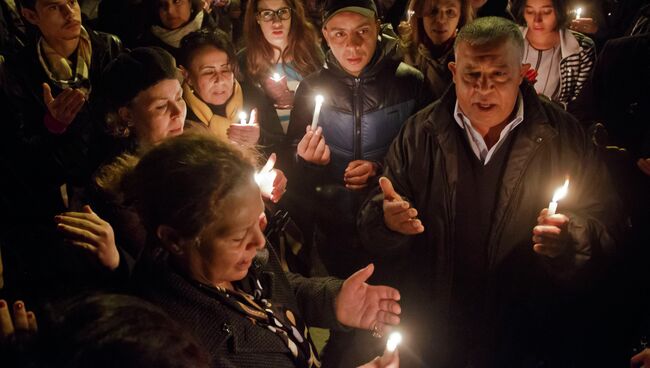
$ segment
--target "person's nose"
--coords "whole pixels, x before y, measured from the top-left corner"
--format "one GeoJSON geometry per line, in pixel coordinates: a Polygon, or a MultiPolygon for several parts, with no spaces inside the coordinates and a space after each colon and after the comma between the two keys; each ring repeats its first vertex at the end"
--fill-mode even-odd
{"type": "Polygon", "coordinates": [[[263,249],[266,244],[266,239],[262,230],[259,226],[256,226],[253,232],[251,240],[250,245],[258,250],[259,250],[263,249]]]}
{"type": "Polygon", "coordinates": [[[363,41],[361,37],[355,33],[352,33],[348,39],[346,45],[346,47],[350,48],[357,49],[362,45],[363,41]]]}
{"type": "Polygon", "coordinates": [[[184,101],[182,100],[180,101],[174,101],[170,102],[170,104],[171,118],[174,119],[178,118],[180,116],[184,109],[184,101]]]}
{"type": "Polygon", "coordinates": [[[485,74],[481,74],[481,76],[477,79],[476,88],[479,92],[484,93],[490,92],[493,87],[493,84],[490,78],[485,74]]]}
{"type": "Polygon", "coordinates": [[[62,15],[67,18],[73,15],[74,13],[74,8],[73,10],[74,5],[69,3],[67,3],[60,7],[62,15]]]}
{"type": "Polygon", "coordinates": [[[542,16],[541,12],[536,12],[534,18],[534,22],[537,23],[541,23],[542,21],[542,16]]]}

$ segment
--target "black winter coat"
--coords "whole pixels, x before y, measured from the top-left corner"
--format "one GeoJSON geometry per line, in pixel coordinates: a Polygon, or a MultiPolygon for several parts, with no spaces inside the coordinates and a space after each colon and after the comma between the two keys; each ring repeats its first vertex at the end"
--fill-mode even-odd
{"type": "MultiPolygon", "coordinates": [[[[552,366],[562,366],[569,363],[545,360],[550,356],[569,359],[589,339],[575,339],[573,334],[590,310],[598,309],[596,303],[580,311],[581,296],[597,283],[605,267],[615,253],[622,222],[619,200],[612,190],[608,173],[587,136],[575,119],[546,100],[541,100],[529,85],[521,85],[524,102],[524,121],[511,132],[513,141],[504,169],[485,249],[487,253],[487,277],[481,290],[484,304],[480,306],[481,324],[468,326],[462,320],[451,321],[451,292],[454,286],[455,218],[459,155],[466,137],[453,117],[456,96],[453,87],[440,100],[419,112],[406,123],[386,157],[384,175],[391,180],[397,192],[411,203],[425,227],[424,233],[414,236],[406,236],[389,230],[384,223],[382,204],[383,196],[378,189],[361,210],[358,228],[366,250],[391,261],[394,286],[401,290],[403,327],[412,337],[411,346],[427,365],[438,367],[508,367],[537,366],[541,360],[552,366]],[[551,259],[533,252],[532,232],[541,209],[547,207],[555,187],[561,185],[566,175],[570,178],[569,195],[559,205],[558,212],[569,217],[567,244],[569,250],[562,257],[551,259]],[[460,330],[480,337],[478,346],[457,346],[448,332],[460,330]]],[[[580,332],[588,336],[589,329],[580,332]]]]}
{"type": "MultiPolygon", "coordinates": [[[[212,367],[219,368],[283,368],[296,368],[287,347],[278,336],[265,328],[253,324],[250,320],[223,303],[214,295],[215,291],[209,286],[195,282],[180,274],[164,262],[157,261],[136,269],[135,278],[139,295],[158,305],[196,336],[212,357],[212,367]]],[[[334,312],[334,299],[342,285],[342,281],[331,278],[305,278],[296,274],[286,273],[282,270],[275,252],[269,247],[268,263],[263,264],[256,260],[251,267],[251,272],[259,272],[263,288],[270,291],[265,297],[276,305],[283,305],[294,311],[298,311],[306,325],[330,328],[341,328],[336,319],[334,312]]],[[[246,291],[246,285],[241,285],[246,291]]]]}

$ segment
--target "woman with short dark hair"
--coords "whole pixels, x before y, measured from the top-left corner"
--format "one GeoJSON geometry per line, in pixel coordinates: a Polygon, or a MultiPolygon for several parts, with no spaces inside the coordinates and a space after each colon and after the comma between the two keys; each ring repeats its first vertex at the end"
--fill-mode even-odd
{"type": "Polygon", "coordinates": [[[590,74],[596,58],[593,41],[583,34],[568,29],[568,14],[565,0],[518,0],[513,6],[518,22],[523,25],[522,30],[524,35],[525,49],[522,62],[530,64],[537,73],[534,85],[537,92],[564,106],[577,97],[590,74]]]}
{"type": "Polygon", "coordinates": [[[149,151],[138,161],[122,162],[114,172],[115,187],[123,188],[124,198],[134,204],[149,236],[147,256],[134,275],[139,294],[158,305],[195,334],[211,355],[213,367],[320,367],[307,326],[318,326],[339,329],[344,326],[374,330],[379,333],[399,322],[399,291],[385,286],[371,286],[365,282],[375,269],[371,264],[344,281],[331,278],[307,278],[283,272],[273,248],[268,247],[263,232],[265,224],[260,190],[254,179],[255,169],[245,151],[208,135],[194,135],[190,134],[166,140],[149,151]]]}

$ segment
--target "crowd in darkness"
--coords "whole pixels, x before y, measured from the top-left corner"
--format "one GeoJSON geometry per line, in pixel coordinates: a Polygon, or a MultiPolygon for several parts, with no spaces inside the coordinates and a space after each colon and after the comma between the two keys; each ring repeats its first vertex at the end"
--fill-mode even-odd
{"type": "Polygon", "coordinates": [[[639,0],[0,0],[0,367],[364,367],[650,367],[650,91],[650,1],[639,0]],[[404,337],[399,349],[387,348],[387,337],[396,330],[404,337]],[[325,329],[324,347],[314,336],[314,327],[325,329]]]}

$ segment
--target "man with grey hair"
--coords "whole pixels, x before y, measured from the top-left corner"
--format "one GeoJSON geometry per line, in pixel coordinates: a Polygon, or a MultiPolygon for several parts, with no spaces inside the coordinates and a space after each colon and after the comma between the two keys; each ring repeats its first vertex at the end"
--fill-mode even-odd
{"type": "Polygon", "coordinates": [[[378,189],[361,209],[359,228],[365,248],[376,255],[390,259],[394,267],[395,283],[402,295],[402,325],[406,337],[404,345],[412,348],[413,357],[404,350],[401,356],[403,366],[482,367],[563,366],[573,358],[582,341],[576,341],[571,329],[581,323],[575,308],[583,289],[594,282],[595,272],[613,252],[621,226],[618,199],[613,196],[608,175],[585,133],[574,118],[547,100],[541,99],[523,77],[530,66],[521,64],[523,41],[516,24],[501,18],[487,16],[465,26],[455,40],[455,61],[449,64],[455,85],[442,98],[410,118],[394,142],[385,160],[385,170],[378,189]],[[547,209],[555,188],[562,185],[569,177],[568,194],[553,214],[547,209]]]}

